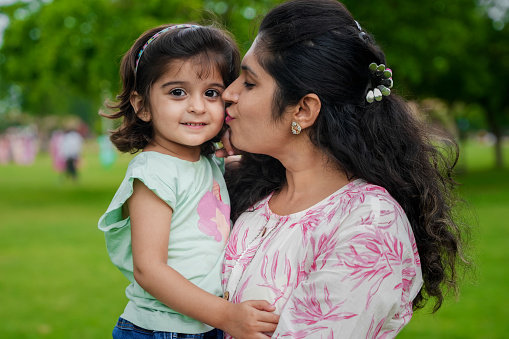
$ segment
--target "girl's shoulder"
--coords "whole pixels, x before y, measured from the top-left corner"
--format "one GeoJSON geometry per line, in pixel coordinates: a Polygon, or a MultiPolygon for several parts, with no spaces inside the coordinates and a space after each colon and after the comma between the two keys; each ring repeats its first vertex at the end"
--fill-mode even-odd
{"type": "Polygon", "coordinates": [[[165,186],[172,190],[176,195],[178,192],[188,192],[198,185],[210,186],[214,180],[221,184],[225,182],[218,166],[213,159],[202,155],[199,160],[195,162],[183,160],[176,157],[165,154],[152,151],[147,151],[139,154],[131,160],[126,173],[125,181],[131,181],[134,179],[140,179],[148,188],[165,186]]]}
{"type": "Polygon", "coordinates": [[[129,164],[129,167],[136,167],[145,166],[148,164],[156,166],[159,165],[165,165],[173,163],[178,165],[178,158],[174,157],[168,155],[153,151],[147,151],[145,152],[141,152],[134,157],[129,164]]]}
{"type": "Polygon", "coordinates": [[[215,162],[207,157],[201,156],[199,161],[193,162],[183,160],[173,156],[153,151],[148,151],[146,152],[142,152],[136,155],[131,161],[128,167],[128,173],[134,171],[143,171],[144,173],[165,174],[177,173],[182,174],[189,172],[190,173],[205,167],[210,167],[215,162]]]}
{"type": "MultiPolygon", "coordinates": [[[[151,152],[142,152],[136,155],[130,162],[127,169],[124,180],[121,186],[125,186],[127,190],[132,191],[133,180],[137,179],[143,182],[150,190],[161,192],[168,190],[172,192],[171,196],[175,195],[176,189],[179,179],[181,179],[187,171],[181,168],[181,166],[178,161],[175,161],[176,158],[159,153],[149,151],[151,152]]],[[[164,196],[169,195],[165,193],[164,196]]]]}

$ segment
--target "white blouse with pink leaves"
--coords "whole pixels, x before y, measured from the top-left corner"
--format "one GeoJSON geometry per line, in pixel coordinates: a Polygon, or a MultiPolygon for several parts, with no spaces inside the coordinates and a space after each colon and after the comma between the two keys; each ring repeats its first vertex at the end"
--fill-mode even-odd
{"type": "Polygon", "coordinates": [[[233,227],[226,250],[223,272],[223,283],[225,295],[234,303],[255,299],[264,299],[276,306],[276,311],[281,317],[273,338],[394,338],[412,318],[412,301],[422,287],[422,279],[419,256],[411,227],[403,210],[384,188],[370,184],[358,178],[313,207],[297,213],[285,216],[276,215],[269,208],[270,195],[242,214],[233,227]]]}

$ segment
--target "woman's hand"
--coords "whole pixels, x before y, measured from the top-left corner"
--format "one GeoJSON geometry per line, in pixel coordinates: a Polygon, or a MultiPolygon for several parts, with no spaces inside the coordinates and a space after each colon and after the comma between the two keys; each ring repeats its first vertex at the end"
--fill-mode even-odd
{"type": "Polygon", "coordinates": [[[279,321],[279,315],[272,313],[275,309],[270,303],[264,300],[249,300],[238,304],[231,303],[231,307],[228,307],[228,311],[225,318],[225,325],[221,327],[235,339],[253,339],[257,338],[264,339],[271,336],[263,333],[270,333],[274,332],[279,321]]]}

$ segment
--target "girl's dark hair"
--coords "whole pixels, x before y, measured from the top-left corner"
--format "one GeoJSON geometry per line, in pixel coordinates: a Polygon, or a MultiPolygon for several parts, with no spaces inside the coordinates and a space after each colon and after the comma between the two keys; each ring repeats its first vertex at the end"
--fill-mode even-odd
{"type": "MultiPolygon", "coordinates": [[[[421,261],[424,286],[414,300],[414,309],[423,307],[429,297],[436,298],[435,311],[440,307],[444,297],[443,284],[457,292],[456,265],[462,259],[460,230],[452,209],[455,199],[452,190],[456,184],[450,176],[460,153],[454,141],[436,140],[424,124],[415,117],[402,99],[393,93],[379,102],[366,103],[367,90],[374,87],[375,79],[368,70],[369,63],[386,64],[384,53],[375,43],[372,36],[360,30],[348,10],[336,0],[295,0],[281,4],[268,13],[261,23],[254,52],[259,63],[275,80],[277,87],[273,104],[274,120],[280,118],[288,105],[296,104],[305,94],[314,93],[321,99],[321,110],[315,123],[309,129],[309,135],[313,144],[329,156],[330,162],[339,168],[350,178],[362,178],[373,184],[382,186],[395,198],[405,211],[413,229],[421,261]]],[[[274,190],[280,189],[286,182],[285,168],[278,160],[266,155],[245,154],[239,163],[232,167],[227,177],[227,181],[232,203],[232,217],[235,221],[240,214],[274,190]]]]}
{"type": "MultiPolygon", "coordinates": [[[[146,122],[140,119],[136,114],[150,107],[150,93],[151,87],[167,69],[171,61],[192,59],[202,67],[201,72],[212,72],[217,66],[226,87],[235,80],[240,70],[240,55],[238,47],[229,33],[221,29],[212,26],[182,27],[171,29],[160,35],[147,46],[140,58],[137,71],[135,72],[136,61],[139,53],[146,42],[158,32],[173,25],[163,25],[144,32],[124,56],[121,63],[120,75],[122,82],[122,91],[117,97],[118,103],[106,103],[107,107],[117,112],[110,115],[104,114],[100,115],[112,119],[124,118],[119,127],[111,134],[110,139],[119,151],[135,153],[142,149],[153,140],[153,130],[152,121],[146,122]],[[137,113],[130,101],[131,95],[136,91],[143,99],[142,106],[137,113]]],[[[214,152],[213,142],[219,141],[220,132],[217,137],[203,144],[201,153],[207,155],[214,152]]],[[[209,74],[200,74],[201,77],[209,74]]]]}

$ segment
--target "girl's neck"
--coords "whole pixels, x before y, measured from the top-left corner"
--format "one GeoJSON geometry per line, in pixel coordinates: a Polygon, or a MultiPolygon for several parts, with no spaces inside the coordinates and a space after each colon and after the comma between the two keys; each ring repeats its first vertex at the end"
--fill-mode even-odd
{"type": "Polygon", "coordinates": [[[152,151],[160,153],[169,155],[186,161],[193,162],[199,161],[201,152],[200,146],[189,147],[185,146],[180,147],[177,149],[174,147],[172,148],[164,146],[164,143],[154,140],[146,146],[142,151],[152,151]]]}

